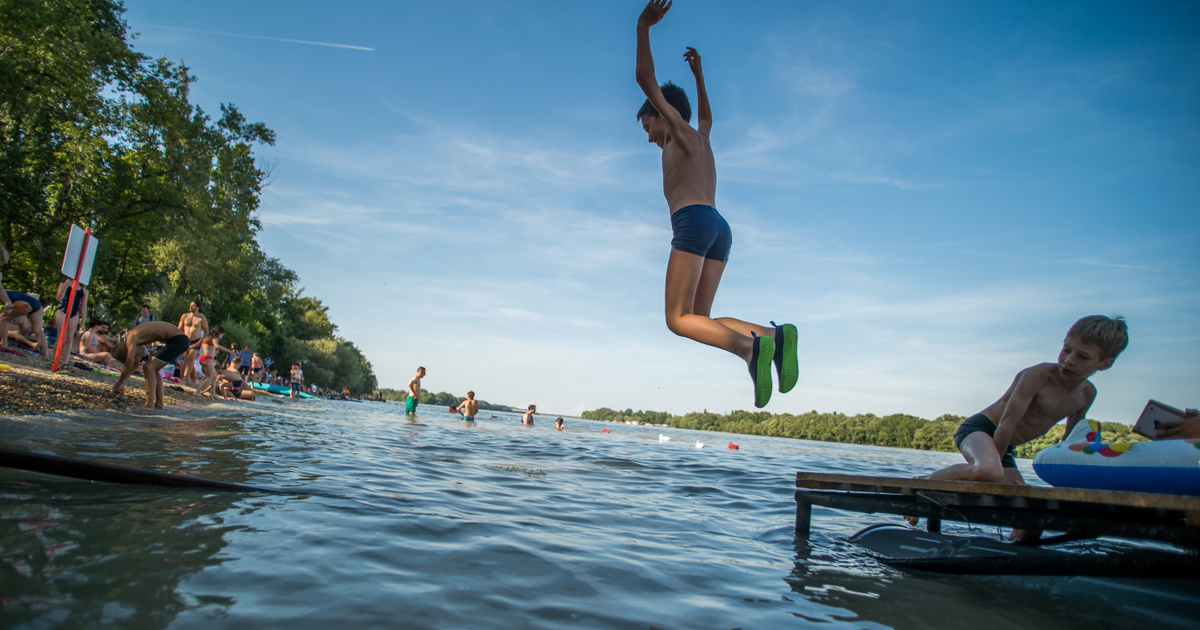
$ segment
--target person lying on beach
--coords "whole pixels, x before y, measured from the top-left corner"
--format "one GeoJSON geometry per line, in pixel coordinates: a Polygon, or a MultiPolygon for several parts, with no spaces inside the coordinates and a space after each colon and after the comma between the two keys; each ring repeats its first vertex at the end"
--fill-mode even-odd
{"type": "Polygon", "coordinates": [[[89,290],[81,284],[76,286],[74,292],[74,298],[72,303],[72,280],[68,279],[63,281],[58,285],[56,295],[57,308],[55,314],[55,325],[59,332],[61,344],[64,354],[60,359],[60,365],[67,362],[71,353],[78,353],[76,342],[81,315],[87,313],[89,290]],[[70,305],[70,317],[66,316],[70,305]]]}
{"type": "Polygon", "coordinates": [[[36,347],[44,359],[50,362],[53,358],[49,350],[49,345],[45,336],[43,318],[44,309],[39,299],[35,296],[15,291],[0,289],[0,298],[4,303],[4,308],[0,315],[0,339],[7,340],[9,335],[9,329],[18,318],[25,318],[37,341],[36,347]]]}
{"type": "Polygon", "coordinates": [[[468,391],[466,400],[462,401],[458,406],[458,410],[462,415],[463,422],[474,422],[479,408],[478,401],[475,400],[475,393],[472,391],[468,391]]]}
{"type": "Polygon", "coordinates": [[[409,382],[407,386],[407,396],[405,406],[405,411],[406,415],[415,415],[419,401],[421,389],[421,380],[426,374],[426,367],[418,367],[416,374],[409,382]]]}
{"type": "MultiPolygon", "coordinates": [[[[954,435],[955,443],[966,460],[921,477],[926,479],[1025,484],[1016,464],[1015,447],[1042,436],[1061,420],[1067,419],[1063,437],[1069,435],[1076,423],[1085,418],[1098,392],[1089,379],[1095,372],[1108,369],[1129,343],[1125,319],[1097,315],[1081,318],[1068,331],[1056,363],[1042,363],[1020,371],[1006,392],[993,404],[963,422],[954,435]]],[[[914,517],[906,517],[914,524],[914,517]]]]}
{"type": "Polygon", "coordinates": [[[534,415],[536,411],[536,405],[530,404],[527,410],[524,414],[522,418],[522,425],[534,426],[534,415]]]}
{"type": "Polygon", "coordinates": [[[27,317],[23,315],[14,318],[9,322],[11,326],[8,331],[8,341],[13,343],[27,350],[36,350],[38,346],[32,327],[27,317]]]}
{"type": "Polygon", "coordinates": [[[200,343],[200,351],[199,362],[204,375],[196,394],[206,394],[211,398],[216,398],[217,390],[217,364],[218,352],[224,352],[228,355],[232,354],[231,350],[222,346],[218,343],[226,333],[222,326],[217,326],[211,330],[211,334],[203,338],[200,343]]]}
{"type": "Polygon", "coordinates": [[[121,363],[114,358],[109,351],[115,345],[115,341],[107,335],[109,323],[93,318],[89,323],[89,328],[83,335],[80,341],[79,356],[111,368],[121,368],[121,363]]]}
{"type": "Polygon", "coordinates": [[[158,372],[160,368],[172,362],[186,351],[190,344],[187,336],[177,327],[165,322],[149,322],[134,327],[112,350],[112,356],[125,365],[121,374],[113,388],[113,392],[121,395],[124,391],[124,384],[137,368],[141,358],[145,356],[146,346],[158,342],[164,344],[153,356],[147,358],[143,369],[146,391],[146,408],[151,409],[164,409],[163,384],[158,372]]]}
{"type": "Polygon", "coordinates": [[[768,403],[773,389],[771,370],[772,362],[779,376],[779,391],[786,394],[798,381],[797,328],[791,324],[767,327],[728,317],[712,319],[709,313],[728,259],[733,237],[728,223],[715,208],[716,178],[715,161],[709,138],[713,121],[704,81],[699,52],[689,46],[684,55],[697,83],[698,129],[690,127],[691,108],[684,90],[673,83],[657,84],[648,31],[663,18],[673,3],[669,0],[650,0],[637,20],[636,80],[647,98],[636,116],[651,142],[662,150],[663,187],[671,218],[673,237],[666,275],[665,311],[667,327],[675,334],[730,352],[747,363],[754,387],[754,405],[760,409],[768,403]]]}
{"type": "Polygon", "coordinates": [[[177,326],[188,335],[191,346],[185,354],[183,360],[183,372],[180,376],[182,383],[188,386],[196,387],[200,378],[195,368],[195,361],[198,350],[195,346],[208,332],[209,328],[207,318],[201,312],[201,308],[198,301],[192,301],[189,305],[189,311],[180,316],[177,326]]]}

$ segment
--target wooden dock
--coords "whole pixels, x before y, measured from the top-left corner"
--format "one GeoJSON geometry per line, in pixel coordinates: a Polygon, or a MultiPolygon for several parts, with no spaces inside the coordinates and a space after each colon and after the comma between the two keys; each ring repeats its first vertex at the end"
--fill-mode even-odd
{"type": "Polygon", "coordinates": [[[811,510],[813,505],[860,512],[916,516],[928,519],[928,531],[940,531],[941,521],[946,520],[1029,529],[1045,529],[1069,532],[1071,538],[1092,538],[1102,536],[1155,540],[1200,550],[1200,497],[1066,488],[1048,488],[1010,484],[931,480],[804,472],[798,472],[796,483],[796,533],[807,538],[810,531],[811,510]]]}

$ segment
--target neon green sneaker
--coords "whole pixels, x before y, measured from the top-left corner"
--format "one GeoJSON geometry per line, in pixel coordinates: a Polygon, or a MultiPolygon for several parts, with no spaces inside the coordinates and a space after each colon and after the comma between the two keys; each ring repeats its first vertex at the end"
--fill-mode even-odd
{"type": "Polygon", "coordinates": [[[771,325],[775,327],[775,347],[773,359],[779,380],[779,393],[787,393],[794,388],[798,380],[798,349],[797,342],[798,332],[796,327],[791,324],[777,325],[771,320],[771,325]]]}
{"type": "Polygon", "coordinates": [[[771,366],[775,352],[774,340],[770,337],[761,337],[753,334],[754,342],[752,356],[749,369],[755,388],[755,408],[762,408],[769,402],[773,387],[771,373],[771,366]]]}

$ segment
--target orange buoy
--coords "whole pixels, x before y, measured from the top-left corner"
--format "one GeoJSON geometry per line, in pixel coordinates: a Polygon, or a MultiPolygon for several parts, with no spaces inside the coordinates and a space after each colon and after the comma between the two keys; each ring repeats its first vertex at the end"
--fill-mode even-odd
{"type": "Polygon", "coordinates": [[[739,446],[731,442],[728,444],[728,448],[731,449],[739,449],[739,446]]]}
{"type": "Polygon", "coordinates": [[[602,432],[606,433],[610,433],[612,432],[608,429],[602,429],[602,432]]]}

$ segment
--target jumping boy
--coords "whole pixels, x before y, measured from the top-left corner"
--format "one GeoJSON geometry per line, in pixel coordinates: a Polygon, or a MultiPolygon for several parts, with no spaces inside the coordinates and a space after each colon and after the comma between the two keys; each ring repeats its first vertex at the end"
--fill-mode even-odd
{"type": "Polygon", "coordinates": [[[408,397],[407,395],[405,410],[407,415],[415,415],[419,401],[421,389],[421,380],[426,374],[426,369],[423,367],[419,367],[414,377],[409,382],[407,388],[408,397]]]}
{"type": "Polygon", "coordinates": [[[1069,329],[1056,363],[1043,363],[1022,370],[1001,398],[981,412],[965,420],[954,434],[955,442],[967,463],[952,465],[927,475],[927,479],[978,481],[1023,484],[1023,479],[1016,465],[1014,447],[1042,436],[1061,420],[1066,418],[1064,440],[1078,421],[1084,419],[1097,394],[1095,386],[1087,379],[1098,370],[1107,370],[1129,342],[1125,319],[1097,315],[1080,319],[1069,329]]]}
{"type": "Polygon", "coordinates": [[[172,362],[186,351],[190,345],[188,337],[181,329],[166,322],[154,321],[135,326],[112,350],[113,357],[124,363],[124,368],[118,380],[113,387],[113,393],[122,394],[124,390],[124,383],[136,369],[141,358],[145,356],[145,347],[158,341],[165,344],[154,356],[147,358],[143,369],[146,391],[146,408],[151,409],[163,409],[163,385],[158,370],[172,362]]]}
{"type": "Polygon", "coordinates": [[[797,329],[793,324],[761,326],[728,317],[710,318],[710,309],[731,249],[732,235],[728,224],[715,208],[716,175],[715,162],[709,140],[712,118],[702,73],[700,54],[689,46],[684,56],[696,80],[698,108],[698,130],[690,127],[691,109],[685,92],[673,83],[657,84],[649,40],[649,28],[660,21],[673,3],[669,0],[650,0],[637,21],[636,81],[648,98],[636,115],[650,141],[662,149],[663,184],[674,233],[666,277],[666,324],[673,333],[728,351],[747,362],[755,390],[755,406],[762,409],[768,402],[772,392],[771,363],[779,373],[779,391],[784,394],[793,388],[798,380],[797,329]]]}

